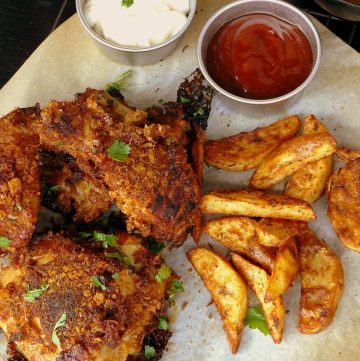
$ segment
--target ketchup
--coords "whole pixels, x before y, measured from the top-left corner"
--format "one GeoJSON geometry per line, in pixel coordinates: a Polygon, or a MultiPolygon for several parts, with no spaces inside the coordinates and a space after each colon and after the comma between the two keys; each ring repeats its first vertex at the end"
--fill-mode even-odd
{"type": "Polygon", "coordinates": [[[207,68],[210,75],[218,85],[229,92],[239,96],[251,99],[270,99],[286,94],[301,85],[312,71],[313,56],[310,44],[303,32],[296,26],[276,17],[266,14],[251,14],[242,16],[224,24],[217,32],[212,39],[207,50],[207,68]]]}

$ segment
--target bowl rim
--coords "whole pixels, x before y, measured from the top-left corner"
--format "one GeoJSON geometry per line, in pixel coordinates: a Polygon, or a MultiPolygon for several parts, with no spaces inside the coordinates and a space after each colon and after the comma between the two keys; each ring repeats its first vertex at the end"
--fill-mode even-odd
{"type": "MultiPolygon", "coordinates": [[[[320,35],[314,24],[306,14],[294,6],[281,0],[272,0],[268,5],[276,3],[281,6],[285,7],[301,16],[308,24],[313,34],[314,34],[317,51],[317,55],[311,71],[307,78],[296,88],[290,92],[278,97],[266,99],[251,99],[238,96],[229,92],[217,84],[211,77],[206,68],[202,55],[202,48],[204,36],[213,22],[226,11],[232,8],[245,3],[249,3],[257,1],[262,1],[266,3],[268,1],[262,0],[237,0],[222,7],[211,16],[203,27],[198,40],[197,47],[197,56],[200,68],[206,79],[218,92],[235,101],[250,104],[267,105],[284,101],[298,94],[312,81],[316,74],[320,65],[322,52],[320,35]]],[[[263,11],[259,12],[254,11],[254,13],[264,13],[263,11]]]]}
{"type": "MultiPolygon", "coordinates": [[[[184,32],[188,29],[195,15],[197,6],[197,0],[189,0],[190,10],[185,25],[174,36],[165,42],[154,46],[148,47],[141,47],[137,48],[118,45],[108,41],[103,38],[96,33],[88,24],[86,20],[84,15],[83,8],[81,5],[82,0],[76,0],[75,3],[76,7],[76,11],[81,23],[86,31],[98,42],[105,46],[119,51],[123,51],[131,53],[140,53],[153,51],[164,47],[170,44],[175,41],[182,36],[184,32]]],[[[83,1],[84,5],[87,0],[86,0],[83,1]]]]}
{"type": "Polygon", "coordinates": [[[333,0],[333,1],[345,6],[346,7],[348,6],[355,9],[360,10],[360,2],[359,4],[355,4],[345,0],[333,0]]]}

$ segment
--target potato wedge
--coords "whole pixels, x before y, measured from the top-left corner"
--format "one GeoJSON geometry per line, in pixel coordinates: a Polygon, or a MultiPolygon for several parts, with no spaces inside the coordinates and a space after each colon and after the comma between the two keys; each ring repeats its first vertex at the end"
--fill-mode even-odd
{"type": "Polygon", "coordinates": [[[310,334],[318,333],[328,326],[332,321],[342,294],[344,285],[344,278],[342,266],[340,260],[324,242],[319,240],[313,232],[309,230],[301,234],[299,244],[299,252],[301,268],[301,290],[299,328],[301,333],[310,334]]]}
{"type": "Polygon", "coordinates": [[[280,182],[307,164],[328,156],[332,154],[336,151],[336,141],[329,133],[318,133],[316,134],[308,134],[293,138],[283,143],[264,161],[256,169],[251,178],[250,185],[255,188],[262,189],[267,189],[280,182]]]}
{"type": "Polygon", "coordinates": [[[224,323],[224,328],[230,347],[232,353],[235,354],[239,346],[248,304],[247,287],[244,281],[241,277],[226,260],[213,252],[205,248],[195,248],[187,253],[188,258],[200,276],[206,287],[209,291],[224,323]]]}
{"type": "Polygon", "coordinates": [[[212,214],[217,213],[253,217],[268,217],[290,219],[308,221],[316,219],[316,216],[310,205],[304,201],[295,199],[282,195],[268,194],[260,191],[252,190],[226,190],[220,189],[212,191],[203,197],[200,207],[203,213],[208,213],[212,214]]]}
{"type": "Polygon", "coordinates": [[[262,218],[256,225],[255,230],[258,242],[262,245],[268,247],[279,247],[283,245],[287,242],[289,238],[299,233],[306,227],[306,223],[301,221],[290,220],[278,218],[262,218]]]}
{"type": "MultiPolygon", "coordinates": [[[[320,198],[326,188],[327,183],[332,172],[333,166],[333,155],[328,156],[311,163],[305,165],[292,175],[286,185],[285,190],[285,194],[291,197],[304,200],[310,203],[314,202],[320,198]]],[[[312,134],[328,132],[326,128],[314,115],[310,115],[305,120],[303,134],[312,134]]]]}
{"type": "Polygon", "coordinates": [[[358,158],[360,158],[360,150],[356,150],[344,147],[338,147],[336,151],[336,156],[338,157],[347,163],[358,158]]]}
{"type": "Polygon", "coordinates": [[[257,223],[255,220],[245,217],[228,217],[226,218],[216,219],[207,223],[204,228],[204,232],[233,251],[238,252],[263,268],[270,273],[276,256],[276,252],[273,249],[264,247],[257,242],[256,237],[255,230],[257,223]]]}
{"type": "Polygon", "coordinates": [[[289,238],[287,243],[283,245],[279,248],[266,292],[265,299],[264,297],[265,302],[269,302],[274,301],[278,297],[285,293],[285,292],[292,284],[295,278],[299,272],[300,267],[296,243],[294,238],[289,238]]]}
{"type": "Polygon", "coordinates": [[[277,297],[274,301],[266,303],[264,299],[268,285],[270,276],[265,271],[249,262],[242,257],[236,254],[232,254],[232,260],[235,267],[243,277],[249,287],[253,290],[257,297],[261,306],[271,336],[273,340],[277,344],[281,342],[283,333],[285,312],[282,297],[277,297]]]}
{"type": "Polygon", "coordinates": [[[243,171],[257,167],[265,158],[269,156],[276,147],[283,142],[294,137],[300,126],[300,119],[296,116],[290,116],[264,127],[258,128],[252,131],[244,132],[228,137],[217,140],[210,140],[205,143],[205,161],[209,164],[215,167],[230,171],[243,171]]]}
{"type": "Polygon", "coordinates": [[[348,163],[331,177],[331,181],[328,194],[328,216],[330,220],[338,238],[342,241],[345,246],[360,253],[360,226],[359,222],[360,206],[360,200],[359,196],[360,192],[360,157],[348,163]]]}

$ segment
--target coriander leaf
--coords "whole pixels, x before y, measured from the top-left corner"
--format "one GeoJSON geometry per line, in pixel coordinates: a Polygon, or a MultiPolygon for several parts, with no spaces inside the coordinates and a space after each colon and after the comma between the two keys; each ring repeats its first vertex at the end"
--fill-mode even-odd
{"type": "Polygon", "coordinates": [[[124,6],[129,7],[133,5],[134,1],[135,0],[122,0],[122,6],[124,6]]]}
{"type": "Polygon", "coordinates": [[[117,272],[112,275],[112,279],[117,280],[121,279],[120,278],[120,274],[117,272]]]}
{"type": "Polygon", "coordinates": [[[20,212],[21,210],[22,212],[23,208],[19,202],[18,204],[17,202],[16,207],[20,212]]]}
{"type": "Polygon", "coordinates": [[[190,102],[190,99],[186,98],[182,96],[181,95],[180,100],[181,104],[186,104],[190,102]]]}
{"type": "Polygon", "coordinates": [[[164,102],[164,100],[163,99],[159,99],[159,102],[158,100],[159,104],[163,104],[164,102]]]}
{"type": "Polygon", "coordinates": [[[128,157],[130,153],[131,149],[130,145],[118,140],[115,140],[108,149],[108,155],[110,158],[120,162],[125,162],[128,157]]]}
{"type": "Polygon", "coordinates": [[[159,243],[152,237],[147,237],[147,245],[150,252],[155,254],[160,252],[161,250],[165,248],[165,244],[161,243],[159,243]]]}
{"type": "Polygon", "coordinates": [[[106,285],[100,281],[97,277],[98,276],[93,275],[91,278],[92,283],[95,287],[99,287],[104,291],[108,290],[107,289],[106,285]]]}
{"type": "Polygon", "coordinates": [[[60,341],[58,337],[57,332],[58,328],[63,327],[65,326],[67,319],[67,314],[65,311],[60,317],[56,323],[54,327],[54,328],[52,336],[52,342],[56,345],[60,346],[60,341]]]}
{"type": "Polygon", "coordinates": [[[244,321],[245,325],[252,329],[257,329],[265,335],[265,336],[269,334],[269,332],[266,321],[265,319],[260,305],[259,304],[254,307],[250,307],[248,310],[244,321]]]}
{"type": "Polygon", "coordinates": [[[148,360],[155,356],[155,348],[149,345],[145,345],[144,348],[144,355],[147,360],[148,360]]]}
{"type": "Polygon", "coordinates": [[[170,277],[172,272],[170,268],[164,263],[160,266],[160,267],[157,274],[155,276],[156,281],[160,283],[162,283],[162,282],[170,277]]]}
{"type": "Polygon", "coordinates": [[[5,237],[0,236],[0,247],[7,248],[11,245],[12,242],[13,241],[5,237]]]}
{"type": "Polygon", "coordinates": [[[202,108],[200,108],[192,115],[197,116],[198,115],[203,116],[205,114],[205,110],[202,108]]]}
{"type": "Polygon", "coordinates": [[[167,317],[163,316],[159,316],[158,319],[158,324],[157,328],[160,329],[164,330],[168,330],[169,326],[168,325],[168,321],[167,317]]]}
{"type": "Polygon", "coordinates": [[[129,257],[121,254],[118,252],[112,252],[106,253],[106,255],[108,258],[118,259],[117,260],[127,266],[131,266],[132,264],[132,263],[129,257]]]}
{"type": "Polygon", "coordinates": [[[173,279],[167,291],[169,301],[172,301],[177,293],[181,293],[185,291],[185,290],[180,281],[176,279],[173,279]]]}
{"type": "Polygon", "coordinates": [[[48,189],[47,187],[48,191],[52,192],[60,190],[60,186],[56,185],[57,186],[48,187],[48,189]]]}
{"type": "Polygon", "coordinates": [[[88,238],[92,236],[94,234],[83,232],[79,232],[80,237],[83,238],[88,238]]]}
{"type": "Polygon", "coordinates": [[[30,288],[25,295],[24,298],[24,299],[29,302],[34,302],[36,298],[37,298],[45,292],[50,286],[48,283],[44,282],[42,282],[41,284],[40,282],[40,286],[41,287],[30,290],[30,288]]]}
{"type": "MultiPolygon", "coordinates": [[[[131,69],[130,69],[120,75],[118,79],[114,82],[112,82],[106,85],[105,90],[105,91],[111,95],[115,95],[113,96],[119,95],[121,89],[123,89],[127,87],[125,80],[131,75],[132,71],[131,69]]],[[[125,2],[129,3],[131,1],[123,1],[123,7],[125,2]]],[[[124,5],[128,7],[132,5],[132,3],[129,5],[124,5]]]]}
{"type": "Polygon", "coordinates": [[[117,244],[118,237],[116,236],[115,235],[102,233],[95,231],[94,234],[94,238],[96,241],[100,241],[103,242],[103,246],[105,249],[109,247],[112,247],[117,248],[118,246],[118,242],[117,244]]]}

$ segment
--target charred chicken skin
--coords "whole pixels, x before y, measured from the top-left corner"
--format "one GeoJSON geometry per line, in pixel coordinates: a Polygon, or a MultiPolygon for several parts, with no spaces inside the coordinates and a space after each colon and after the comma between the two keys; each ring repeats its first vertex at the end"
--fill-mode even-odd
{"type": "Polygon", "coordinates": [[[32,133],[30,129],[30,125],[39,114],[39,108],[17,109],[0,119],[0,250],[2,252],[15,249],[26,245],[29,241],[35,228],[40,201],[39,168],[38,152],[39,144],[38,136],[32,133]]]}
{"type": "Polygon", "coordinates": [[[158,282],[155,278],[162,261],[159,255],[155,256],[142,246],[138,238],[124,234],[118,234],[123,253],[128,253],[133,266],[125,266],[116,260],[108,258],[101,252],[90,251],[60,235],[50,234],[39,239],[33,244],[12,255],[12,263],[2,269],[0,280],[0,325],[10,342],[29,361],[63,361],[67,360],[88,361],[125,361],[129,356],[141,351],[144,336],[152,331],[152,324],[157,325],[157,316],[165,302],[167,282],[158,282]]]}
{"type": "Polygon", "coordinates": [[[201,195],[198,179],[188,160],[186,146],[189,142],[187,135],[189,123],[184,120],[180,107],[176,117],[164,117],[157,122],[148,118],[146,112],[131,108],[102,91],[89,89],[84,93],[78,94],[74,101],[68,102],[53,101],[41,111],[41,116],[34,126],[35,131],[40,137],[40,144],[48,150],[59,150],[69,154],[77,160],[79,167],[90,174],[94,174],[106,184],[110,195],[116,202],[121,211],[126,214],[128,231],[139,230],[143,236],[153,236],[159,241],[181,243],[192,229],[199,215],[198,206],[201,195]],[[130,152],[126,160],[118,161],[111,158],[108,153],[108,149],[116,140],[129,146],[130,152]]]}

